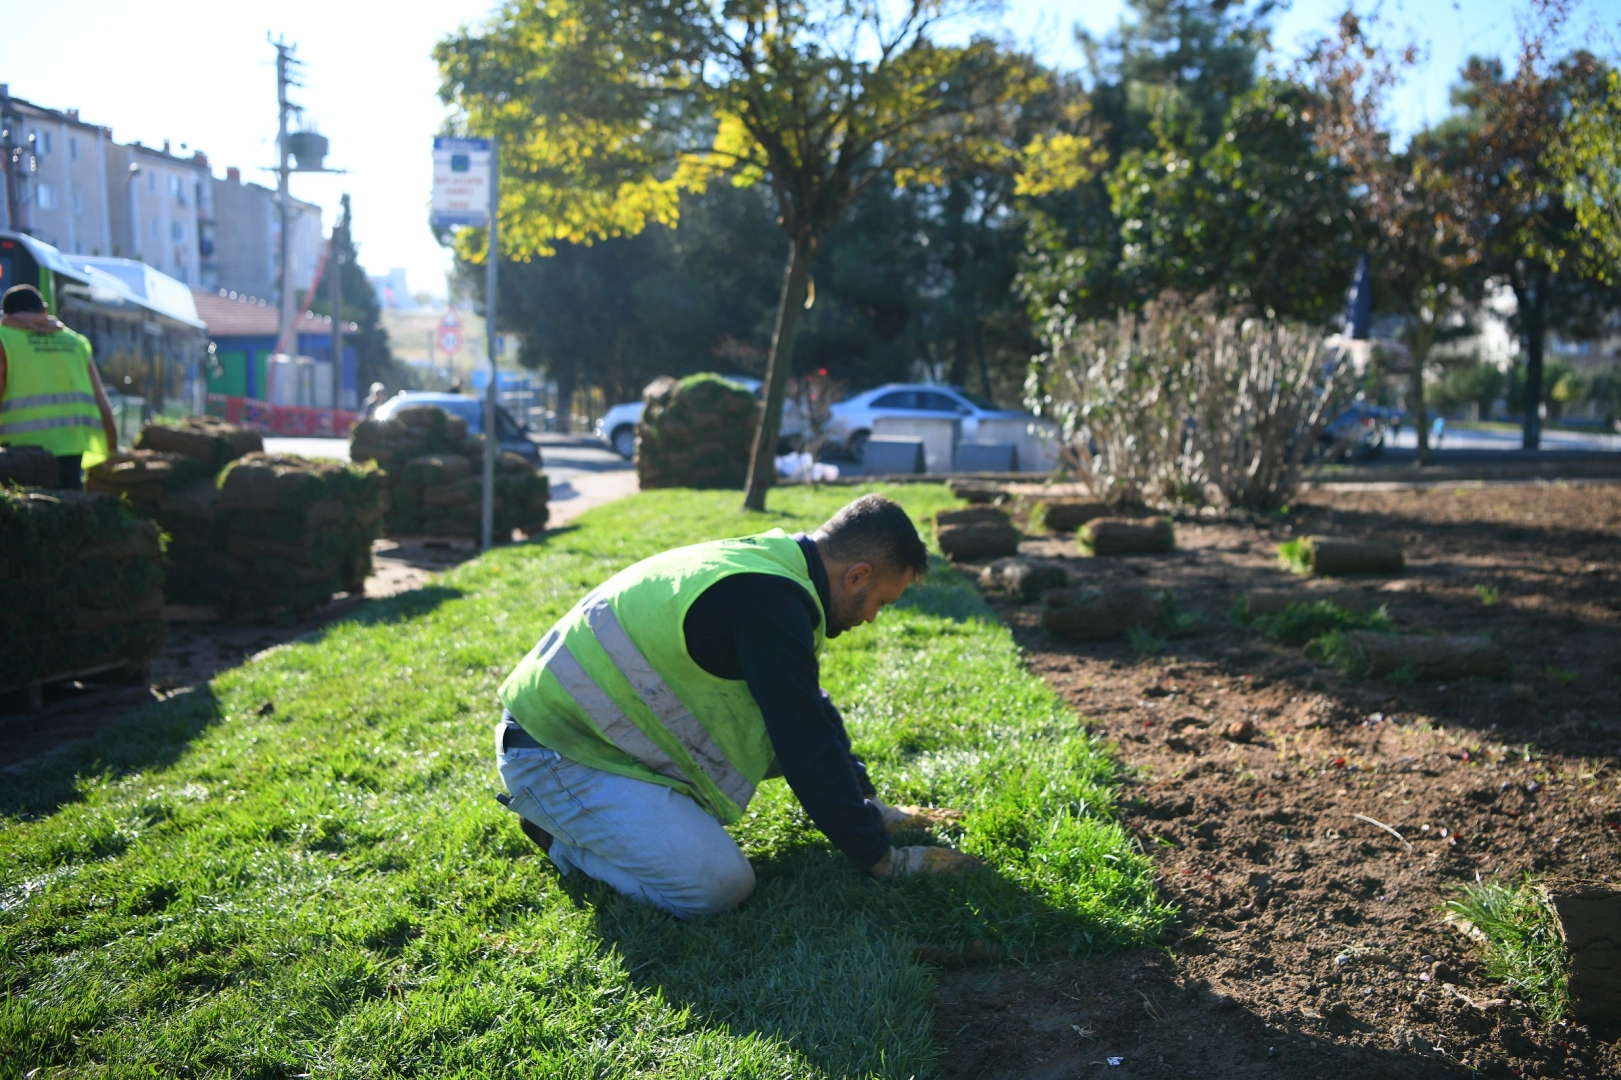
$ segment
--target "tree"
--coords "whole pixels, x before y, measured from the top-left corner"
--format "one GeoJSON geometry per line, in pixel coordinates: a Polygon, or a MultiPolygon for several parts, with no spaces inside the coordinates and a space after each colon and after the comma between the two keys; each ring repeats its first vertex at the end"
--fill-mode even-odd
{"type": "Polygon", "coordinates": [[[1087,94],[1074,87],[1068,112],[1069,180],[1025,184],[1032,221],[1030,249],[1019,282],[1039,321],[1054,317],[1104,318],[1138,308],[1166,291],[1211,296],[1224,306],[1322,323],[1337,309],[1357,257],[1354,215],[1345,174],[1313,140],[1314,92],[1296,81],[1256,71],[1267,48],[1267,2],[1251,7],[1219,0],[1131,0],[1131,17],[1104,40],[1080,35],[1096,80],[1087,94]]]}
{"type": "MultiPolygon", "coordinates": [[[[1452,166],[1462,187],[1471,238],[1479,253],[1479,276],[1507,282],[1516,297],[1515,323],[1526,356],[1522,446],[1530,451],[1540,447],[1546,336],[1555,327],[1573,336],[1590,336],[1598,331],[1598,312],[1615,307],[1613,290],[1603,283],[1609,274],[1601,215],[1603,189],[1573,185],[1560,160],[1582,160],[1581,140],[1591,136],[1591,124],[1605,124],[1603,116],[1571,127],[1575,103],[1605,98],[1610,72],[1584,51],[1550,63],[1545,53],[1569,15],[1566,0],[1536,0],[1513,75],[1506,75],[1500,62],[1475,58],[1467,64],[1457,99],[1464,111],[1446,127],[1454,143],[1452,166]]],[[[1614,177],[1600,175],[1593,182],[1614,185],[1614,177]]]]}
{"type": "Polygon", "coordinates": [[[358,258],[358,250],[352,238],[352,212],[349,194],[341,198],[341,215],[334,227],[332,246],[322,280],[313,286],[307,302],[308,308],[319,314],[331,315],[331,272],[338,271],[341,311],[336,317],[356,323],[357,331],[345,341],[356,349],[358,387],[362,393],[375,381],[401,389],[415,385],[414,373],[393,356],[386,331],[381,324],[381,306],[358,258]]]}
{"type": "MultiPolygon", "coordinates": [[[[514,255],[545,255],[558,240],[584,241],[639,232],[651,222],[674,223],[679,213],[679,193],[725,178],[739,184],[769,182],[788,247],[767,366],[765,410],[754,443],[744,507],[762,510],[771,479],[783,396],[818,245],[854,199],[882,178],[907,183],[944,180],[951,169],[1007,162],[1013,154],[1004,139],[1007,111],[1029,92],[1038,76],[987,39],[950,47],[934,40],[941,21],[978,10],[981,0],[917,0],[896,10],[875,0],[753,0],[610,3],[603,0],[510,0],[482,29],[462,31],[436,46],[444,101],[459,108],[459,127],[500,138],[507,185],[501,200],[503,242],[514,255]]],[[[483,239],[468,236],[464,252],[475,251],[483,239]]]]}
{"type": "MultiPolygon", "coordinates": [[[[1443,146],[1431,132],[1416,135],[1405,150],[1395,153],[1383,110],[1386,93],[1399,81],[1398,64],[1369,41],[1359,19],[1348,11],[1341,19],[1337,41],[1324,42],[1313,55],[1323,93],[1322,113],[1315,128],[1318,141],[1361,190],[1360,206],[1378,302],[1401,313],[1411,366],[1409,404],[1414,420],[1419,465],[1430,463],[1424,375],[1430,351],[1466,304],[1465,284],[1475,257],[1466,226],[1466,212],[1443,146]]],[[[1411,49],[1401,55],[1401,63],[1411,63],[1411,49]]]]}

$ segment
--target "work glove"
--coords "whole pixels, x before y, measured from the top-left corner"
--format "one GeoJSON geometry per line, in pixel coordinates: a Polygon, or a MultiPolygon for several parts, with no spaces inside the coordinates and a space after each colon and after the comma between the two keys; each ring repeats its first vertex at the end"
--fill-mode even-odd
{"type": "Polygon", "coordinates": [[[935,873],[958,874],[982,868],[985,864],[974,856],[952,849],[933,846],[907,846],[891,849],[889,856],[890,864],[886,877],[904,876],[919,873],[935,873]]]}
{"type": "Polygon", "coordinates": [[[935,825],[961,821],[964,812],[958,810],[909,806],[889,806],[878,799],[872,797],[871,802],[880,809],[887,831],[892,834],[904,830],[923,830],[935,825]]]}

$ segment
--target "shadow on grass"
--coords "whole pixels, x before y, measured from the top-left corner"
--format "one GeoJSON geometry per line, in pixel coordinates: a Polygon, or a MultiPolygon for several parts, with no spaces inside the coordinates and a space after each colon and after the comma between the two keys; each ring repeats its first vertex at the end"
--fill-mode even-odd
{"type": "Polygon", "coordinates": [[[330,623],[307,640],[317,640],[333,627],[349,624],[372,626],[400,623],[426,615],[445,603],[463,596],[463,590],[441,585],[430,585],[370,602],[353,613],[330,623]]]}
{"type": "MultiPolygon", "coordinates": [[[[1051,956],[1083,956],[1132,943],[1128,928],[1087,924],[991,868],[962,877],[923,877],[880,882],[856,870],[845,857],[821,844],[806,844],[776,858],[756,860],[757,890],[736,913],[683,922],[573,874],[563,886],[578,902],[593,909],[595,927],[606,947],[618,951],[634,983],[699,1016],[705,1025],[756,1033],[806,1058],[827,1075],[886,1075],[906,1063],[906,1076],[937,1056],[932,1030],[933,965],[950,966],[1051,956]]],[[[896,843],[922,842],[923,836],[900,836],[896,843]]]]}
{"type": "MultiPolygon", "coordinates": [[[[220,721],[223,713],[210,681],[139,709],[86,737],[0,775],[0,816],[41,817],[78,798],[83,781],[112,780],[137,772],[166,767],[178,761],[192,741],[220,721]]],[[[432,585],[369,603],[314,630],[283,640],[280,645],[317,642],[345,623],[374,626],[402,623],[423,616],[463,594],[461,589],[432,585]]]]}
{"type": "Polygon", "coordinates": [[[190,742],[222,719],[223,714],[211,685],[202,685],[141,709],[90,737],[53,752],[0,778],[0,816],[32,818],[48,815],[63,805],[80,799],[80,783],[89,780],[115,780],[127,775],[173,764],[183,755],[190,742]]]}

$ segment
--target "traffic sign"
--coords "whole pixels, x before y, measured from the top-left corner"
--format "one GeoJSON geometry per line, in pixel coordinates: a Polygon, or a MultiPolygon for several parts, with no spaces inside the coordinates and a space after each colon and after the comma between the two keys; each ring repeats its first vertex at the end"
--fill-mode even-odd
{"type": "Polygon", "coordinates": [[[433,152],[433,182],[431,218],[434,227],[442,228],[460,225],[485,225],[488,220],[490,198],[491,144],[489,139],[435,137],[433,152]]]}
{"type": "Polygon", "coordinates": [[[437,332],[437,341],[440,349],[447,354],[453,355],[461,349],[463,342],[460,319],[454,308],[449,308],[442,319],[437,332]]]}

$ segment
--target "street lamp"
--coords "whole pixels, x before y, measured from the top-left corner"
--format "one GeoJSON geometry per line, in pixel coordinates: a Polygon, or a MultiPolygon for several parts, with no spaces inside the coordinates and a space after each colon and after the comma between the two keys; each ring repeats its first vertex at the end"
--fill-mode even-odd
{"type": "Polygon", "coordinates": [[[139,261],[139,229],[134,182],[142,170],[139,163],[131,161],[126,178],[126,190],[130,238],[130,257],[139,261]]]}

